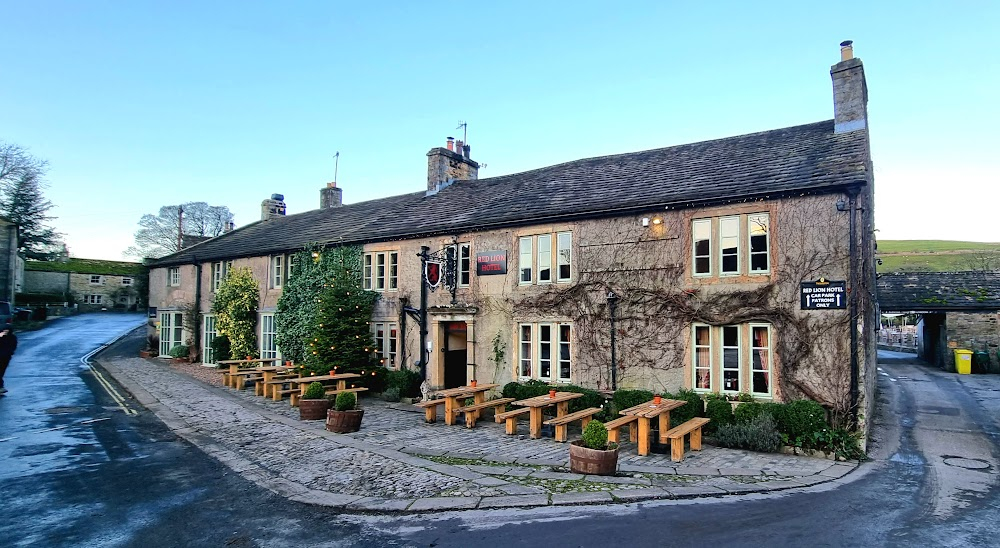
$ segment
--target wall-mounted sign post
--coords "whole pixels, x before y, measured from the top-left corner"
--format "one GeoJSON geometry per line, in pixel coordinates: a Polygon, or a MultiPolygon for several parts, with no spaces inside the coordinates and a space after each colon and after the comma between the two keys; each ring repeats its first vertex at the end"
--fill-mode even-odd
{"type": "Polygon", "coordinates": [[[822,278],[815,282],[802,282],[800,289],[801,310],[847,309],[848,297],[846,287],[846,281],[829,281],[822,278]]]}

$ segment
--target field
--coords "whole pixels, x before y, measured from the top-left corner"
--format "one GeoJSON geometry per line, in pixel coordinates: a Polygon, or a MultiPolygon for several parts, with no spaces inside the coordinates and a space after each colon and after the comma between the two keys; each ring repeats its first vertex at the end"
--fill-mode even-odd
{"type": "Polygon", "coordinates": [[[1000,268],[1000,243],[971,242],[939,240],[879,240],[877,257],[883,262],[876,268],[880,272],[915,271],[956,271],[982,269],[985,264],[992,264],[994,268],[1000,268]]]}

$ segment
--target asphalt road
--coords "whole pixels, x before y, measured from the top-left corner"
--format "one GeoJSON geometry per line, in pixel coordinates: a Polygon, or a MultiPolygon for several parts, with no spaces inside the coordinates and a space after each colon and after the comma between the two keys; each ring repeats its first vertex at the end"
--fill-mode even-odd
{"type": "MultiPolygon", "coordinates": [[[[326,509],[290,502],[239,477],[166,429],[153,415],[127,400],[123,409],[112,394],[122,391],[110,379],[110,392],[81,358],[145,319],[138,315],[94,314],[58,320],[41,331],[24,334],[6,378],[10,394],[0,400],[0,546],[262,546],[608,546],[971,546],[1000,546],[1000,501],[997,472],[1000,453],[1000,375],[958,376],[901,360],[883,362],[879,377],[880,395],[870,463],[841,481],[784,494],[608,506],[489,511],[397,517],[339,515],[326,509]]],[[[97,356],[135,355],[143,341],[139,331],[97,356]]]]}

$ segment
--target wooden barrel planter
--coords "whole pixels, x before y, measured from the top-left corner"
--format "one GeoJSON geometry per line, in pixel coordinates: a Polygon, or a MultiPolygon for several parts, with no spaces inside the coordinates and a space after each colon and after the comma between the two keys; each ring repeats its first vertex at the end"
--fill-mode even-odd
{"type": "Polygon", "coordinates": [[[569,448],[570,460],[570,468],[572,472],[579,473],[597,475],[614,475],[617,469],[618,455],[618,449],[608,450],[596,450],[585,447],[582,440],[577,440],[572,442],[569,448]]]}
{"type": "Polygon", "coordinates": [[[330,406],[330,401],[324,398],[322,399],[299,399],[300,420],[321,420],[326,418],[327,412],[330,406]]]}
{"type": "Polygon", "coordinates": [[[364,412],[364,409],[359,410],[339,411],[331,409],[327,413],[326,430],[337,433],[346,433],[357,432],[360,428],[364,412]]]}

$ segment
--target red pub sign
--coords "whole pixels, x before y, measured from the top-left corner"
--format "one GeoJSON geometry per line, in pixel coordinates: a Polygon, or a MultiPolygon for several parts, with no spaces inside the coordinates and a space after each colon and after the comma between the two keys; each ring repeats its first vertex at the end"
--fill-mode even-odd
{"type": "Polygon", "coordinates": [[[476,257],[477,267],[476,271],[477,276],[507,274],[507,251],[488,251],[478,253],[476,257]]]}

